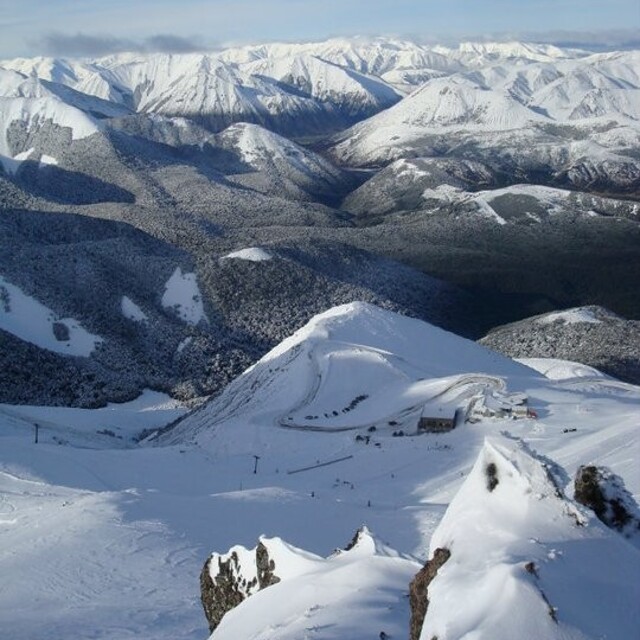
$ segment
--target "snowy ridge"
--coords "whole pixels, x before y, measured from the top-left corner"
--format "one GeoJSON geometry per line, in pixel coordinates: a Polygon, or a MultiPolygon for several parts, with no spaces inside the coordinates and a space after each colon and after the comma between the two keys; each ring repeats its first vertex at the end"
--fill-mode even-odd
{"type": "Polygon", "coordinates": [[[13,151],[8,138],[8,131],[10,127],[18,125],[28,131],[33,131],[49,122],[60,127],[69,129],[72,141],[88,137],[101,130],[101,126],[98,121],[82,111],[56,98],[51,97],[35,98],[0,98],[0,161],[4,166],[6,171],[15,172],[22,160],[26,159],[13,151]]]}
{"type": "Polygon", "coordinates": [[[471,472],[449,507],[431,540],[431,553],[440,548],[450,549],[451,555],[429,587],[429,605],[420,638],[445,637],[451,640],[462,639],[472,632],[477,639],[545,638],[551,639],[630,638],[637,631],[640,618],[634,604],[640,596],[640,588],[635,577],[640,570],[640,554],[621,537],[605,528],[595,519],[562,497],[547,467],[525,448],[510,440],[496,440],[486,442],[471,472]],[[453,601],[465,604],[452,609],[453,601]]]}
{"type": "MultiPolygon", "coordinates": [[[[223,617],[220,625],[211,636],[211,640],[228,640],[240,638],[254,640],[267,637],[272,640],[293,640],[310,632],[324,630],[321,637],[329,639],[347,638],[358,640],[379,635],[381,627],[391,638],[402,633],[407,614],[406,605],[400,591],[419,566],[416,562],[402,556],[383,545],[366,527],[359,531],[352,547],[345,551],[341,550],[325,559],[295,548],[279,539],[260,538],[274,564],[273,572],[281,581],[253,595],[223,617]]],[[[249,551],[242,547],[234,547],[225,556],[212,555],[211,571],[217,567],[219,559],[224,560],[235,552],[243,570],[240,575],[248,582],[255,580],[255,550],[249,551]]]]}
{"type": "MultiPolygon", "coordinates": [[[[353,303],[337,307],[315,317],[305,326],[272,350],[231,384],[222,393],[161,437],[162,441],[174,442],[185,438],[210,439],[212,425],[236,420],[261,432],[268,425],[309,431],[332,432],[347,431],[391,423],[411,431],[416,429],[417,421],[426,404],[436,414],[440,411],[452,412],[478,393],[503,393],[506,388],[504,377],[509,375],[515,388],[537,374],[530,369],[482,348],[474,343],[417,320],[406,318],[364,303],[353,303]]],[[[252,439],[245,438],[246,447],[253,446],[252,439]]]]}

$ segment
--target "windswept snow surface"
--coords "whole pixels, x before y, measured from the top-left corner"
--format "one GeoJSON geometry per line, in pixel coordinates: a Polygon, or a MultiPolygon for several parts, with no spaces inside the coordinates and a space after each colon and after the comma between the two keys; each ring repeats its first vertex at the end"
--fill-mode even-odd
{"type": "Polygon", "coordinates": [[[162,306],[166,308],[174,310],[178,317],[188,324],[195,325],[202,321],[207,321],[202,297],[197,282],[197,277],[195,273],[183,273],[181,268],[177,267],[174,272],[165,285],[165,290],[161,300],[162,306]]]}
{"type": "Polygon", "coordinates": [[[80,325],[78,321],[71,318],[58,318],[52,310],[26,294],[18,287],[10,283],[0,275],[0,329],[9,332],[21,339],[45,349],[66,355],[88,357],[103,339],[89,332],[80,325]]]}
{"type": "Polygon", "coordinates": [[[580,363],[564,360],[552,358],[517,358],[516,361],[537,371],[552,380],[568,380],[576,378],[609,378],[606,374],[593,367],[580,363]]]}
{"type": "MultiPolygon", "coordinates": [[[[326,558],[315,556],[287,544],[279,539],[261,539],[275,565],[280,582],[256,594],[225,616],[212,636],[212,640],[231,640],[255,638],[278,640],[316,636],[338,640],[356,640],[380,637],[381,630],[391,638],[406,636],[406,623],[409,613],[407,599],[403,596],[407,585],[420,566],[416,561],[401,556],[378,541],[366,528],[360,535],[356,545],[348,551],[339,551],[326,558]]],[[[234,547],[230,552],[235,551],[241,559],[248,553],[243,547],[234,547]]],[[[251,572],[243,572],[243,576],[250,580],[251,572]]]]}
{"type": "Polygon", "coordinates": [[[220,258],[221,260],[236,259],[244,260],[254,262],[261,262],[271,260],[274,256],[267,251],[259,247],[249,247],[232,252],[220,258]]]}
{"type": "Polygon", "coordinates": [[[589,638],[633,638],[640,629],[640,613],[636,605],[640,598],[640,553],[619,535],[603,526],[594,515],[563,498],[553,478],[554,469],[531,453],[522,443],[504,439],[486,441],[476,463],[449,507],[431,540],[431,554],[438,548],[450,549],[451,555],[429,587],[429,605],[420,639],[429,640],[435,637],[456,640],[472,637],[481,640],[537,639],[582,640],[589,638]]]}
{"type": "MultiPolygon", "coordinates": [[[[475,344],[415,320],[361,304],[350,304],[319,315],[228,387],[226,391],[153,440],[141,445],[102,434],[101,413],[58,419],[55,412],[17,417],[15,407],[0,413],[0,625],[11,640],[75,638],[203,640],[208,633],[199,598],[198,576],[207,557],[237,545],[253,548],[260,536],[277,537],[318,557],[318,570],[282,583],[255,594],[219,627],[232,638],[298,640],[306,635],[323,640],[375,638],[383,631],[393,637],[408,636],[407,588],[415,568],[428,557],[431,538],[448,505],[471,471],[486,439],[509,433],[558,465],[560,489],[571,497],[571,478],[580,464],[602,464],[621,477],[636,501],[640,498],[639,449],[640,389],[629,385],[613,386],[594,379],[554,381],[475,344]],[[416,402],[449,412],[469,394],[525,393],[540,419],[486,419],[443,434],[392,436],[403,427],[388,418],[416,402]],[[337,547],[343,547],[363,523],[400,554],[396,561],[373,554],[323,560],[337,547]],[[281,419],[308,415],[303,407],[311,401],[328,412],[295,428],[282,428],[281,419]],[[43,416],[67,431],[51,431],[43,424],[38,445],[33,444],[33,421],[43,416]],[[369,397],[342,414],[342,402],[367,393],[369,397]]],[[[543,541],[540,545],[524,540],[527,549],[565,552],[540,568],[543,581],[549,565],[561,581],[571,545],[543,541]]],[[[132,414],[112,414],[105,425],[117,435],[131,434],[132,414]]],[[[626,582],[627,569],[612,560],[608,569],[614,591],[626,582]]],[[[584,547],[603,552],[603,560],[619,549],[604,532],[600,543],[584,547]]],[[[505,524],[519,518],[524,505],[502,501],[505,524]]],[[[629,640],[614,628],[609,631],[608,640],[629,640]]],[[[176,414],[154,421],[154,426],[173,421],[176,414]]],[[[416,423],[405,418],[406,433],[416,423]]]]}
{"type": "Polygon", "coordinates": [[[564,311],[552,313],[546,315],[537,321],[543,324],[548,324],[559,321],[564,324],[568,324],[587,323],[596,324],[601,322],[589,308],[575,308],[564,311]]]}
{"type": "Polygon", "coordinates": [[[123,315],[128,319],[132,320],[136,322],[143,322],[148,319],[147,315],[143,312],[141,308],[127,296],[123,296],[121,300],[121,310],[123,315]]]}

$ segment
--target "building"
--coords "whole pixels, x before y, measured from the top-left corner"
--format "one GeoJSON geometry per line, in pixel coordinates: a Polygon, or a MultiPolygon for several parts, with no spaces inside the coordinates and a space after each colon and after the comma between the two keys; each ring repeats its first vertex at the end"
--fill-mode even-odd
{"type": "Polygon", "coordinates": [[[417,430],[418,433],[444,433],[450,431],[455,428],[456,424],[463,418],[463,412],[459,407],[452,417],[438,416],[427,415],[423,413],[419,420],[417,430]]]}

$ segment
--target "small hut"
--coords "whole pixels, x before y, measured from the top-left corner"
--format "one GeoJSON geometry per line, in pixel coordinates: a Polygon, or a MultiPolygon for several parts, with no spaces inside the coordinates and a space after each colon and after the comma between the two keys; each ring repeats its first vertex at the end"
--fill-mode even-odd
{"type": "Polygon", "coordinates": [[[455,428],[456,424],[457,412],[452,417],[438,416],[432,416],[424,414],[419,419],[417,431],[419,433],[443,433],[448,432],[455,428]]]}

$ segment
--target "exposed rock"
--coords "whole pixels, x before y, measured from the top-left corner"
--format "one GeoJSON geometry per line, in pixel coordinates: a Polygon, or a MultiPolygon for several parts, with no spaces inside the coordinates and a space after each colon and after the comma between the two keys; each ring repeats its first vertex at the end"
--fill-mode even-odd
{"type": "Polygon", "coordinates": [[[618,531],[629,538],[638,538],[640,533],[640,512],[633,498],[625,488],[622,479],[604,468],[586,464],[578,469],[575,480],[575,497],[576,501],[592,509],[598,518],[609,527],[618,531]]]}
{"type": "Polygon", "coordinates": [[[360,526],[357,530],[353,537],[343,550],[345,551],[349,551],[355,548],[358,544],[365,536],[370,535],[369,530],[364,526],[360,526]]]}
{"type": "Polygon", "coordinates": [[[436,576],[439,570],[446,562],[450,558],[451,552],[445,548],[437,548],[434,553],[432,559],[427,561],[423,568],[417,573],[410,585],[410,606],[411,610],[410,631],[410,640],[419,640],[420,635],[429,604],[428,589],[429,585],[436,576]]]}
{"type": "Polygon", "coordinates": [[[238,588],[238,584],[234,581],[230,566],[232,558],[226,563],[218,560],[218,569],[215,579],[211,576],[214,557],[212,556],[206,562],[200,575],[201,599],[211,633],[217,627],[226,612],[234,608],[244,600],[245,596],[238,588]]]}
{"type": "Polygon", "coordinates": [[[268,551],[263,543],[260,541],[256,548],[256,565],[258,573],[257,577],[259,590],[280,582],[280,578],[274,573],[275,569],[275,563],[273,559],[270,559],[268,551]]]}
{"type": "Polygon", "coordinates": [[[236,547],[227,554],[223,555],[213,553],[206,562],[200,576],[201,600],[211,633],[217,628],[225,614],[256,592],[279,582],[280,578],[275,573],[275,561],[270,558],[267,547],[260,541],[254,550],[250,551],[236,547]]]}
{"type": "Polygon", "coordinates": [[[487,478],[487,488],[490,493],[496,488],[499,483],[497,472],[497,468],[495,463],[489,463],[486,468],[485,471],[487,478]]]}

